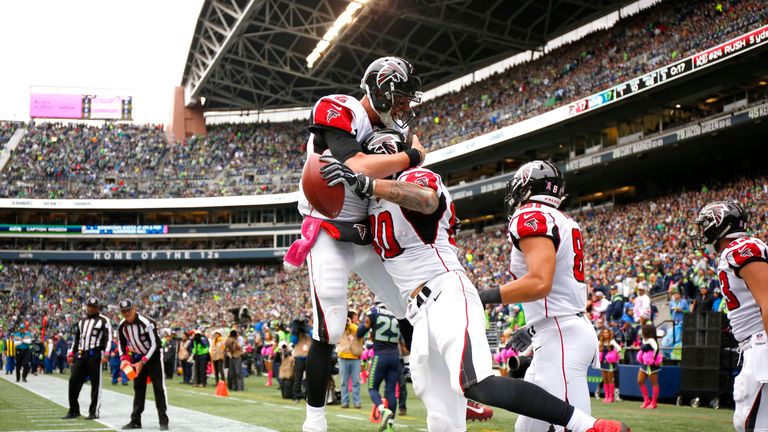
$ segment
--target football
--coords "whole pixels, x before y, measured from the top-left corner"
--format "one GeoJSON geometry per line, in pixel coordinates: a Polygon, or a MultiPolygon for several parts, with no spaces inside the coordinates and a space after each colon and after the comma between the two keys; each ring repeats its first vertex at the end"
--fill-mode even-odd
{"type": "Polygon", "coordinates": [[[320,161],[318,153],[312,153],[305,164],[301,178],[302,189],[305,196],[312,207],[323,215],[329,218],[336,218],[342,210],[345,197],[345,188],[341,183],[331,187],[321,178],[320,169],[328,163],[320,161]]]}

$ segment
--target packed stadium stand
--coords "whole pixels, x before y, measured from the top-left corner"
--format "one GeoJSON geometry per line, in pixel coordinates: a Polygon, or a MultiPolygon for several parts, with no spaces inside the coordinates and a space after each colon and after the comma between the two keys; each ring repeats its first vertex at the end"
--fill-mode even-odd
{"type": "MultiPolygon", "coordinates": [[[[179,268],[150,267],[142,265],[44,264],[6,263],[0,273],[0,285],[12,288],[6,302],[11,313],[0,316],[0,327],[10,327],[21,321],[39,323],[47,314],[49,330],[64,333],[78,316],[84,299],[97,291],[109,305],[126,296],[141,300],[141,309],[167,327],[187,329],[222,326],[232,320],[231,309],[247,306],[252,320],[270,322],[275,319],[286,321],[286,317],[306,317],[310,311],[305,269],[289,273],[271,264],[209,264],[179,268]]],[[[665,303],[674,291],[680,291],[689,303],[706,301],[708,308],[720,312],[724,309],[717,286],[715,253],[694,250],[688,238],[693,232],[692,220],[705,202],[718,199],[737,199],[749,209],[753,235],[764,238],[768,233],[768,177],[758,176],[718,185],[701,185],[700,189],[678,192],[629,204],[582,210],[572,214],[582,226],[588,250],[586,265],[590,295],[590,317],[597,327],[599,320],[617,328],[623,320],[635,324],[633,303],[638,293],[638,286],[644,286],[652,295],[661,294],[660,301],[665,303]],[[613,302],[610,291],[614,286],[623,297],[620,314],[613,318],[607,316],[607,304],[613,302]],[[702,299],[700,289],[706,287],[709,297],[702,299]]],[[[462,261],[479,289],[490,288],[511,279],[507,270],[510,245],[506,238],[504,225],[492,225],[481,230],[461,232],[457,241],[462,261]]],[[[489,318],[504,330],[523,324],[514,305],[489,310],[489,318]]],[[[362,310],[371,306],[372,297],[363,284],[356,278],[350,286],[349,303],[352,310],[362,310]]]]}
{"type": "MultiPolygon", "coordinates": [[[[167,142],[160,125],[143,126],[124,124],[98,127],[41,123],[26,123],[27,134],[10,161],[0,173],[0,195],[6,197],[45,198],[132,198],[243,195],[291,192],[297,190],[307,131],[305,121],[279,123],[210,125],[207,136],[194,136],[179,142],[167,142]]],[[[440,149],[554,109],[671,62],[728,40],[768,21],[768,11],[760,0],[747,0],[718,3],[698,0],[665,2],[621,20],[613,27],[600,31],[452,93],[425,102],[418,107],[419,117],[412,129],[428,150],[440,149]]],[[[12,126],[1,129],[9,137],[12,126]]]]}

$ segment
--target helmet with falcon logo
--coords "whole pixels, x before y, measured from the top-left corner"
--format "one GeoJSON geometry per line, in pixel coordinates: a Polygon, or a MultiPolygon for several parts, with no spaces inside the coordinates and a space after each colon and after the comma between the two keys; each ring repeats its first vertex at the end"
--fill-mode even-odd
{"type": "Polygon", "coordinates": [[[504,202],[507,215],[510,218],[518,206],[528,201],[538,202],[558,208],[566,197],[565,188],[565,178],[561,170],[550,162],[537,160],[522,165],[507,184],[504,202]]]}
{"type": "Polygon", "coordinates": [[[422,95],[420,78],[415,74],[413,66],[406,60],[398,57],[383,57],[373,61],[366,70],[360,85],[370,101],[373,108],[381,118],[382,124],[388,128],[399,129],[405,129],[415,118],[415,113],[411,107],[411,103],[420,103],[422,95]]]}
{"type": "Polygon", "coordinates": [[[700,233],[691,237],[695,247],[700,248],[707,244],[713,245],[719,240],[728,236],[737,236],[744,235],[747,226],[748,214],[742,205],[736,202],[730,201],[714,201],[704,205],[695,221],[700,233]]]}

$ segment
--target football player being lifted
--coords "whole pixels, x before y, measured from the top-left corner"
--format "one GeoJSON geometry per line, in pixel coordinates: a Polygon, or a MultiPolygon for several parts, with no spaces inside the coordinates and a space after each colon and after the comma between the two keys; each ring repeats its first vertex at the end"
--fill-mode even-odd
{"type": "MultiPolygon", "coordinates": [[[[302,193],[298,207],[304,218],[302,226],[302,238],[293,243],[285,258],[286,263],[297,267],[307,262],[313,310],[313,339],[306,362],[307,390],[307,411],[303,432],[324,432],[328,429],[324,411],[333,348],[344,332],[347,314],[347,291],[350,271],[357,273],[378,298],[384,302],[398,319],[404,318],[405,309],[394,294],[393,283],[370,246],[370,230],[368,226],[368,200],[348,191],[339,216],[331,220],[314,209],[302,193]]],[[[394,154],[366,154],[364,144],[377,128],[391,128],[408,136],[408,126],[416,116],[410,106],[421,98],[420,80],[409,61],[395,57],[385,57],[376,60],[367,68],[360,84],[365,94],[360,100],[348,95],[332,95],[321,98],[312,110],[307,149],[308,154],[317,153],[343,164],[356,172],[361,172],[372,178],[386,177],[423,163],[424,149],[414,135],[410,151],[394,154]]]]}
{"type": "MultiPolygon", "coordinates": [[[[527,326],[517,332],[527,332],[531,337],[534,351],[532,363],[525,374],[525,381],[536,384],[562,400],[567,401],[585,413],[591,413],[587,376],[588,368],[597,360],[597,338],[593,327],[586,316],[587,289],[584,280],[584,262],[582,235],[578,223],[558,209],[565,196],[565,178],[557,166],[545,161],[532,161],[520,167],[508,184],[505,205],[509,219],[508,236],[512,243],[510,258],[510,271],[514,280],[500,287],[484,291],[480,294],[484,304],[512,304],[521,303],[526,317],[527,326]]],[[[549,430],[549,423],[521,415],[516,422],[515,431],[536,432],[549,430]]]]}
{"type": "MultiPolygon", "coordinates": [[[[576,432],[619,432],[630,430],[618,421],[597,420],[583,411],[550,394],[539,386],[518,379],[497,376],[493,373],[491,352],[485,332],[485,315],[478,292],[459,261],[454,239],[457,228],[457,220],[452,199],[440,176],[425,168],[411,168],[399,174],[395,180],[372,179],[361,173],[355,173],[342,163],[332,163],[322,169],[329,185],[344,182],[362,198],[370,198],[370,213],[374,247],[392,278],[403,301],[407,306],[407,316],[413,327],[410,361],[414,390],[426,406],[428,431],[451,432],[466,430],[466,398],[538,419],[547,425],[559,425],[576,432]]],[[[390,149],[399,146],[382,146],[390,149]]]]}
{"type": "Polygon", "coordinates": [[[734,426],[737,431],[768,431],[768,248],[764,242],[746,233],[748,214],[739,203],[727,201],[714,201],[703,207],[695,221],[700,233],[693,238],[695,248],[706,246],[714,248],[719,255],[717,270],[722,293],[726,302],[730,323],[734,337],[739,343],[739,351],[743,359],[741,372],[735,379],[733,396],[735,401],[734,426]]]}

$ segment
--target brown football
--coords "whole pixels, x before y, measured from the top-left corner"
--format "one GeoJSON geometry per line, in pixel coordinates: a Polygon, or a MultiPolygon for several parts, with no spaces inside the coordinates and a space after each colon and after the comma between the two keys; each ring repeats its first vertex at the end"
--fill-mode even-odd
{"type": "Polygon", "coordinates": [[[337,217],[341,211],[343,207],[345,196],[345,188],[341,183],[331,187],[321,178],[320,168],[328,163],[320,161],[318,153],[312,153],[304,166],[303,173],[301,178],[302,190],[310,205],[321,214],[332,219],[337,217]]]}

